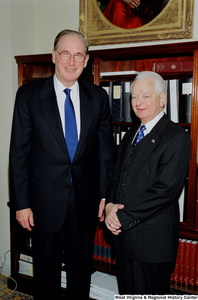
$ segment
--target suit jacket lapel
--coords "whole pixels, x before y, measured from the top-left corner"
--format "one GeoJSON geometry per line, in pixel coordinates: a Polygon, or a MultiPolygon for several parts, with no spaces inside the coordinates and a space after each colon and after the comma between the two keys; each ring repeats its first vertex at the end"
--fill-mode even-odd
{"type": "Polygon", "coordinates": [[[92,118],[93,102],[93,98],[89,91],[88,90],[84,85],[83,82],[79,81],[80,97],[80,103],[81,123],[81,131],[78,145],[76,151],[74,159],[75,160],[81,152],[85,146],[85,143],[86,137],[88,133],[92,118]]]}
{"type": "MultiPolygon", "coordinates": [[[[56,141],[67,159],[69,159],[69,156],[65,140],[63,131],[59,112],[55,93],[53,81],[53,75],[46,80],[46,81],[40,96],[42,100],[41,104],[41,108],[43,112],[45,118],[53,134],[56,141]]],[[[84,141],[85,141],[91,122],[92,118],[93,102],[93,97],[83,83],[83,82],[79,81],[80,95],[80,102],[81,124],[81,131],[79,141],[74,158],[74,160],[76,159],[83,149],[85,145],[84,141]]]]}
{"type": "Polygon", "coordinates": [[[54,88],[53,79],[53,75],[46,80],[46,81],[40,96],[41,100],[41,108],[43,112],[45,118],[47,122],[49,127],[53,133],[54,137],[58,144],[61,150],[68,160],[69,156],[66,145],[63,131],[59,112],[54,88]]]}
{"type": "MultiPolygon", "coordinates": [[[[145,162],[150,154],[158,145],[160,143],[162,134],[165,132],[167,124],[169,121],[166,117],[162,117],[149,134],[145,136],[141,142],[137,145],[134,151],[132,163],[131,163],[133,170],[128,178],[125,183],[125,191],[129,188],[134,179],[142,166],[145,162]]],[[[130,151],[131,143],[129,149],[127,152],[130,151]]]]}

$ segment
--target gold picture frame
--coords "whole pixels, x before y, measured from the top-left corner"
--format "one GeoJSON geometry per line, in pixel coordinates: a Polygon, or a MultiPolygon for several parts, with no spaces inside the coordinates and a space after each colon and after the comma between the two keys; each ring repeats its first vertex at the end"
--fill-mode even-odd
{"type": "Polygon", "coordinates": [[[89,41],[89,45],[102,45],[109,44],[128,43],[160,40],[183,39],[188,39],[193,37],[193,24],[194,4],[194,0],[170,0],[161,12],[150,22],[140,27],[132,29],[127,29],[116,26],[106,19],[96,0],[80,0],[79,30],[85,37],[89,41]]]}

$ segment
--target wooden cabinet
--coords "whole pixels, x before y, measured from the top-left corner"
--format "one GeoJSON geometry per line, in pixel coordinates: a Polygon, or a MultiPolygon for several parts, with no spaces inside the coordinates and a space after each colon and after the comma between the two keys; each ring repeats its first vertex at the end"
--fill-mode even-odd
{"type": "MultiPolygon", "coordinates": [[[[158,45],[126,48],[97,50],[90,51],[90,63],[88,69],[84,74],[87,80],[92,81],[98,85],[105,81],[132,81],[135,76],[132,71],[152,70],[154,63],[161,62],[184,62],[193,66],[192,69],[176,71],[174,70],[163,71],[161,74],[164,79],[179,79],[192,77],[192,87],[191,122],[184,124],[179,124],[189,130],[192,140],[191,157],[189,170],[188,183],[188,193],[185,208],[185,217],[180,227],[180,236],[183,238],[198,240],[198,207],[196,194],[197,188],[197,153],[198,131],[198,42],[187,42],[189,43],[158,45]],[[115,72],[113,75],[109,72],[115,72]]],[[[18,283],[18,289],[24,292],[31,293],[31,287],[32,285],[30,277],[18,274],[18,265],[20,252],[31,256],[31,247],[24,242],[27,235],[24,230],[20,229],[15,221],[15,216],[11,210],[11,275],[18,283]]],[[[51,54],[36,55],[16,56],[15,58],[18,65],[18,80],[19,86],[29,81],[49,76],[54,72],[54,66],[51,60],[51,54]]],[[[132,123],[117,122],[119,123],[114,123],[114,127],[121,131],[134,124],[132,123]]],[[[109,272],[109,268],[102,267],[101,270],[109,272]]]]}
{"type": "MultiPolygon", "coordinates": [[[[164,79],[180,79],[188,77],[192,77],[192,93],[191,116],[191,124],[179,124],[182,126],[189,129],[192,140],[191,155],[188,184],[188,196],[186,208],[186,216],[184,222],[181,223],[181,228],[180,233],[181,237],[193,239],[198,239],[198,214],[196,202],[196,181],[197,159],[198,118],[198,42],[191,42],[190,43],[174,44],[149,46],[104,50],[96,50],[91,52],[91,54],[94,58],[94,83],[100,85],[101,82],[106,80],[113,81],[129,81],[134,79],[135,75],[127,75],[123,72],[133,70],[138,72],[146,70],[152,71],[153,64],[159,62],[186,62],[193,65],[193,69],[191,70],[175,72],[174,70],[160,73],[164,79]],[[115,72],[115,75],[101,76],[101,73],[106,73],[115,72]]],[[[129,125],[127,124],[121,123],[120,125],[129,125]]]]}

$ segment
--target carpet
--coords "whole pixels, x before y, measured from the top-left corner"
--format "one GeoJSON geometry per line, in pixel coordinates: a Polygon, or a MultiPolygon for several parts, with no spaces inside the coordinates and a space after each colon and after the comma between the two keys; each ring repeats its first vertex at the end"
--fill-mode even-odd
{"type": "MultiPolygon", "coordinates": [[[[8,288],[7,283],[8,277],[1,275],[0,276],[0,300],[33,300],[33,296],[27,295],[19,292],[15,290],[13,292],[13,290],[8,288]]],[[[17,285],[16,288],[17,290],[17,285]]]]}
{"type": "Polygon", "coordinates": [[[0,295],[0,299],[11,300],[33,300],[33,296],[26,295],[18,292],[14,292],[14,293],[9,296],[10,295],[5,296],[7,295],[1,296],[3,295],[0,295]]]}

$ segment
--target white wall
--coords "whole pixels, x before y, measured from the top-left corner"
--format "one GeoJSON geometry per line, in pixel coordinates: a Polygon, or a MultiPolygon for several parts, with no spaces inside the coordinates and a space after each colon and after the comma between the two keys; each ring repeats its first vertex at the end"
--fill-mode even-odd
{"type": "Polygon", "coordinates": [[[36,6],[36,33],[37,53],[49,53],[53,48],[53,42],[56,35],[62,30],[67,28],[75,30],[78,30],[79,10],[79,0],[35,0],[36,6]]]}
{"type": "MultiPolygon", "coordinates": [[[[9,208],[6,205],[9,200],[8,179],[8,157],[11,125],[14,100],[17,88],[17,66],[14,57],[16,55],[20,55],[40,53],[50,53],[53,47],[53,41],[58,32],[66,28],[78,30],[78,26],[79,4],[78,0],[0,0],[0,79],[0,169],[0,267],[3,265],[4,255],[10,248],[9,208]]],[[[3,274],[10,275],[10,256],[8,252],[6,256],[6,263],[3,269],[3,274]]]]}
{"type": "MultiPolygon", "coordinates": [[[[2,264],[2,260],[4,257],[4,253],[10,249],[10,244],[9,211],[7,204],[9,200],[8,183],[8,157],[12,114],[15,94],[17,89],[17,66],[14,57],[16,55],[47,53],[51,52],[53,45],[53,41],[57,33],[63,29],[68,28],[78,30],[79,6],[79,0],[0,0],[0,71],[0,153],[0,268],[2,264]]],[[[194,33],[193,40],[198,40],[198,19],[194,18],[194,33]]],[[[9,254],[6,255],[7,263],[3,270],[3,274],[9,275],[9,254]]],[[[95,47],[90,48],[110,48],[121,47],[120,43],[119,45],[95,47]]],[[[157,44],[165,42],[155,42],[153,43],[146,43],[130,44],[133,46],[144,44],[157,44]]],[[[198,0],[195,0],[195,16],[198,12],[198,0]]],[[[173,42],[186,42],[183,40],[178,40],[173,42]]],[[[129,44],[121,46],[129,46],[129,44]]]]}

